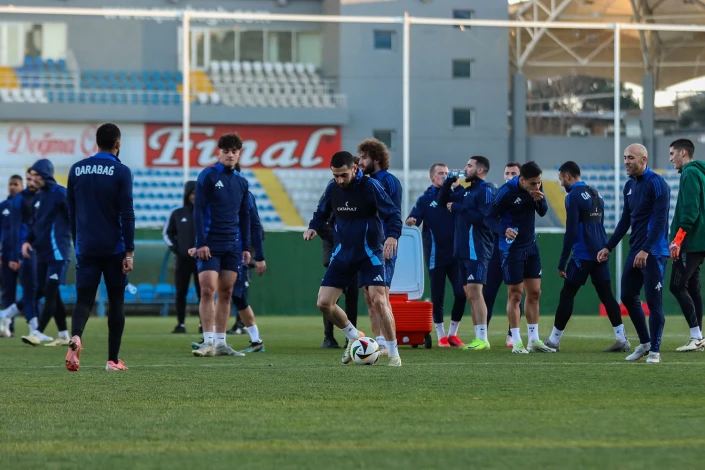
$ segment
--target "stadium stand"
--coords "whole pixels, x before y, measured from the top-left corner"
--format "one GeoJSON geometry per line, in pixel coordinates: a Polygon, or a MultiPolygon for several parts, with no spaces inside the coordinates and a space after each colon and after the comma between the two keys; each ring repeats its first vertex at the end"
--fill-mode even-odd
{"type": "MultiPolygon", "coordinates": [[[[26,57],[21,67],[0,67],[0,102],[13,103],[61,103],[124,105],[181,105],[182,72],[173,70],[112,71],[100,70],[80,70],[77,63],[69,65],[65,59],[56,60],[26,57]]],[[[293,107],[332,108],[346,106],[344,96],[334,93],[330,82],[321,78],[312,64],[226,61],[213,61],[208,71],[196,70],[191,72],[192,102],[197,105],[216,105],[254,107],[293,107]]]]}

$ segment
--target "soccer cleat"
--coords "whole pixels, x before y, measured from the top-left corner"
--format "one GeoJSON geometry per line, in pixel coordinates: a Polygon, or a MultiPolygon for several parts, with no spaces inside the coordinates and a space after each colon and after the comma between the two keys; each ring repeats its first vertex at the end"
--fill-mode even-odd
{"type": "Polygon", "coordinates": [[[192,354],[197,357],[215,357],[215,351],[213,345],[205,343],[201,343],[200,346],[192,351],[192,354]]]}
{"type": "Polygon", "coordinates": [[[449,341],[447,337],[443,336],[445,337],[441,337],[438,341],[438,346],[447,348],[450,347],[449,341]]]}
{"type": "Polygon", "coordinates": [[[251,342],[249,347],[241,351],[241,353],[248,353],[265,352],[265,348],[263,342],[262,341],[255,343],[256,342],[251,342]]]}
{"type": "Polygon", "coordinates": [[[9,338],[12,337],[12,332],[10,331],[10,327],[12,323],[12,319],[3,317],[0,317],[0,336],[9,338]]]}
{"type": "Polygon", "coordinates": [[[358,331],[359,335],[355,340],[349,341],[346,342],[345,350],[343,354],[341,359],[343,364],[347,364],[351,362],[352,361],[352,357],[350,353],[350,350],[353,342],[358,339],[365,336],[365,335],[362,331],[358,331]]]}
{"type": "Polygon", "coordinates": [[[512,353],[515,354],[528,354],[529,352],[524,347],[522,342],[520,342],[516,344],[513,344],[512,349],[512,353]]]}
{"type": "Polygon", "coordinates": [[[78,371],[80,366],[80,356],[82,348],[82,339],[78,336],[73,336],[69,342],[68,347],[68,351],[65,358],[65,364],[68,371],[78,371]]]}
{"type": "Polygon", "coordinates": [[[192,342],[190,345],[192,350],[194,350],[198,349],[202,346],[203,342],[203,339],[200,340],[202,341],[196,342],[192,342]]]}
{"type": "Polygon", "coordinates": [[[49,343],[43,345],[46,346],[50,347],[63,346],[68,346],[70,342],[69,338],[65,338],[57,337],[56,339],[49,343]]]}
{"type": "Polygon", "coordinates": [[[118,359],[118,362],[116,363],[112,361],[108,361],[106,364],[105,370],[108,371],[124,371],[129,370],[121,359],[118,359]]]}
{"type": "Polygon", "coordinates": [[[624,341],[620,341],[616,340],[614,344],[602,351],[605,352],[629,352],[631,348],[631,344],[628,340],[624,341]]]}
{"type": "Polygon", "coordinates": [[[538,341],[530,342],[529,343],[527,348],[529,352],[555,353],[557,349],[547,346],[543,341],[539,340],[538,341]]]}
{"type": "Polygon", "coordinates": [[[650,350],[650,342],[645,344],[640,344],[635,348],[634,352],[625,358],[625,360],[630,361],[636,361],[649,354],[650,350]]]}
{"type": "Polygon", "coordinates": [[[560,346],[559,342],[555,343],[550,340],[550,338],[546,340],[545,339],[544,343],[546,346],[555,350],[555,352],[559,352],[560,350],[560,346]]]}
{"type": "Polygon", "coordinates": [[[512,348],[513,346],[513,339],[511,335],[507,335],[505,342],[506,347],[508,348],[512,348]]]}
{"type": "Polygon", "coordinates": [[[39,337],[40,341],[46,342],[50,342],[54,340],[54,338],[46,335],[41,332],[38,332],[38,331],[34,333],[39,337]]]}
{"type": "Polygon", "coordinates": [[[22,335],[21,340],[26,344],[34,346],[39,346],[41,342],[40,338],[37,334],[33,333],[28,334],[30,335],[23,336],[22,335]]]}
{"type": "Polygon", "coordinates": [[[660,353],[656,352],[649,352],[648,357],[647,355],[646,363],[660,363],[660,353]]]}
{"type": "Polygon", "coordinates": [[[340,347],[336,340],[333,338],[324,338],[323,343],[322,341],[321,348],[324,349],[339,349],[340,347]]]}
{"type": "Polygon", "coordinates": [[[453,336],[449,336],[448,339],[450,346],[457,347],[463,347],[467,345],[460,340],[459,336],[455,335],[453,336]]]}
{"type": "Polygon", "coordinates": [[[245,354],[237,351],[232,348],[231,345],[226,344],[224,345],[216,346],[214,349],[215,356],[245,357],[245,354]]]}
{"type": "Polygon", "coordinates": [[[476,351],[490,349],[490,345],[489,341],[481,340],[479,338],[475,338],[471,343],[461,348],[461,349],[466,350],[472,350],[476,351]]]}
{"type": "Polygon", "coordinates": [[[386,344],[380,344],[378,348],[379,354],[381,356],[388,356],[389,352],[389,350],[386,344]]]}
{"type": "Polygon", "coordinates": [[[686,352],[703,351],[703,346],[705,346],[705,340],[701,339],[690,338],[689,342],[687,344],[676,349],[677,352],[686,352]]]}
{"type": "Polygon", "coordinates": [[[389,359],[388,366],[399,367],[403,366],[402,365],[401,360],[399,356],[390,356],[389,359]]]}
{"type": "Polygon", "coordinates": [[[172,332],[172,334],[184,334],[186,333],[186,329],[185,326],[179,325],[177,325],[172,332]]]}

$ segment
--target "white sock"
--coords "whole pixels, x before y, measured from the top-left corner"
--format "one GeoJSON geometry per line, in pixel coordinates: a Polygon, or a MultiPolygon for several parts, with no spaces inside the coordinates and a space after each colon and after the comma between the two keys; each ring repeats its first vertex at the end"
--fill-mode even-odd
{"type": "Polygon", "coordinates": [[[538,324],[527,324],[528,332],[528,339],[529,343],[533,343],[539,341],[538,324]]]}
{"type": "Polygon", "coordinates": [[[226,345],[226,333],[215,333],[215,346],[217,347],[226,345]]]}
{"type": "Polygon", "coordinates": [[[63,330],[58,332],[58,337],[64,339],[69,339],[69,333],[67,330],[63,330]]]}
{"type": "Polygon", "coordinates": [[[513,343],[515,346],[523,343],[522,340],[520,333],[520,328],[510,328],[513,343]]]}
{"type": "Polygon", "coordinates": [[[478,325],[475,327],[476,333],[476,337],[481,340],[483,341],[487,341],[487,325],[478,325]]]}
{"type": "Polygon", "coordinates": [[[444,323],[435,323],[435,327],[437,334],[438,340],[442,339],[441,338],[446,336],[444,327],[444,323]]]}
{"type": "Polygon", "coordinates": [[[702,339],[703,338],[702,333],[699,327],[693,327],[695,328],[690,328],[690,334],[691,338],[700,339],[702,339]]]}
{"type": "Polygon", "coordinates": [[[211,346],[214,342],[214,333],[204,331],[203,336],[204,334],[204,339],[203,344],[211,344],[211,346]]]}
{"type": "Polygon", "coordinates": [[[348,325],[342,329],[343,332],[350,341],[353,341],[359,338],[359,332],[355,326],[351,323],[348,323],[348,325]]]}
{"type": "Polygon", "coordinates": [[[380,346],[386,346],[387,344],[386,340],[384,336],[377,336],[375,339],[380,346]]]}
{"type": "Polygon", "coordinates": [[[398,358],[399,354],[397,344],[397,340],[392,340],[394,341],[388,341],[386,342],[388,350],[388,356],[393,357],[393,356],[397,356],[398,358]]]}
{"type": "Polygon", "coordinates": [[[457,332],[459,327],[460,321],[451,321],[449,330],[448,335],[449,337],[456,336],[457,336],[457,332]]]}
{"type": "Polygon", "coordinates": [[[247,330],[250,336],[251,342],[256,343],[262,342],[261,341],[259,334],[257,325],[254,325],[250,327],[246,327],[247,330]]]}
{"type": "Polygon", "coordinates": [[[563,334],[563,331],[559,330],[554,326],[551,334],[549,338],[549,339],[552,343],[557,344],[559,343],[563,334]]]}
{"type": "Polygon", "coordinates": [[[11,319],[18,315],[20,313],[18,308],[17,307],[16,303],[14,303],[11,305],[6,309],[2,311],[2,313],[6,319],[11,319]]]}
{"type": "Polygon", "coordinates": [[[29,325],[30,331],[36,330],[38,327],[38,319],[36,316],[29,321],[29,325]]]}
{"type": "Polygon", "coordinates": [[[618,325],[617,327],[613,327],[613,328],[617,341],[623,342],[626,341],[626,337],[623,323],[622,325],[618,325]]]}

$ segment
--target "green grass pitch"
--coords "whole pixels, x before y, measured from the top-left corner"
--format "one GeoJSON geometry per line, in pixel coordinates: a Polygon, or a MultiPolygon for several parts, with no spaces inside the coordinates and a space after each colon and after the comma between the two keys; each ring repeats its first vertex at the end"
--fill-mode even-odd
{"type": "MultiPolygon", "coordinates": [[[[106,373],[107,335],[106,319],[91,318],[86,331],[80,373],[69,373],[62,363],[67,348],[29,347],[17,339],[0,339],[0,469],[68,468],[133,469],[151,468],[344,469],[387,468],[421,469],[476,468],[599,469],[698,468],[705,454],[703,381],[705,377],[705,353],[674,353],[687,339],[687,326],[680,316],[667,316],[661,364],[625,363],[624,355],[599,352],[614,340],[607,318],[576,317],[569,323],[560,354],[512,355],[504,345],[506,319],[498,318],[491,324],[489,351],[469,352],[453,349],[400,348],[403,368],[386,368],[386,357],[374,366],[340,365],[341,350],[321,350],[322,323],[319,317],[264,316],[257,320],[268,351],[241,358],[195,358],[190,353],[189,343],[199,335],[171,335],[174,319],[128,317],[121,355],[130,371],[106,373]]],[[[229,336],[228,341],[239,350],[247,346],[248,336],[229,336]]],[[[549,335],[552,319],[547,313],[541,324],[541,338],[549,335]]],[[[470,318],[461,325],[461,338],[472,339],[470,318]]],[[[632,327],[625,318],[632,346],[638,343],[632,327]]],[[[361,329],[369,331],[369,320],[361,316],[361,329]]],[[[189,317],[188,330],[197,331],[196,320],[189,317]]],[[[20,335],[25,333],[25,322],[17,322],[20,335]]]]}

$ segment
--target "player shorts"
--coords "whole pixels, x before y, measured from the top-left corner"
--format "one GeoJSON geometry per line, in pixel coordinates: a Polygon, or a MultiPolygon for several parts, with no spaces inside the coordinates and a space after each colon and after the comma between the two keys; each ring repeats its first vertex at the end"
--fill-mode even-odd
{"type": "Polygon", "coordinates": [[[216,271],[214,272],[229,271],[238,272],[242,262],[242,255],[238,250],[234,249],[229,251],[215,251],[211,250],[211,258],[208,260],[197,259],[197,266],[199,274],[206,271],[216,271]]]}
{"type": "Polygon", "coordinates": [[[60,285],[65,285],[66,281],[66,275],[69,263],[69,261],[52,261],[48,262],[37,262],[37,279],[40,286],[44,285],[51,280],[51,281],[55,281],[60,285]]]}
{"type": "Polygon", "coordinates": [[[384,260],[385,282],[385,287],[391,287],[391,285],[395,270],[395,266],[397,258],[395,257],[388,260],[384,260]]]}
{"type": "Polygon", "coordinates": [[[249,267],[241,267],[238,277],[234,285],[231,298],[235,306],[238,311],[245,309],[249,306],[248,299],[249,275],[249,267]]]}
{"type": "Polygon", "coordinates": [[[502,266],[505,285],[517,285],[523,283],[525,279],[540,279],[542,274],[542,268],[540,255],[537,247],[534,243],[532,247],[514,252],[510,251],[508,255],[503,256],[502,266]]]}
{"type": "Polygon", "coordinates": [[[463,284],[480,284],[485,285],[487,282],[487,276],[489,260],[462,260],[460,267],[463,284]]]}
{"type": "Polygon", "coordinates": [[[123,261],[125,257],[125,253],[105,256],[96,256],[76,255],[76,288],[89,288],[97,290],[101,280],[102,275],[104,278],[105,284],[108,289],[113,288],[124,287],[127,282],[127,277],[123,272],[123,261]]]}
{"type": "Polygon", "coordinates": [[[596,261],[586,260],[571,259],[565,270],[567,281],[574,285],[584,286],[589,276],[594,284],[611,280],[610,274],[609,263],[600,263],[596,261]]]}
{"type": "Polygon", "coordinates": [[[359,287],[378,286],[384,287],[387,285],[385,279],[385,267],[381,250],[376,252],[370,257],[352,261],[342,261],[338,258],[334,257],[331,261],[322,280],[321,286],[345,289],[349,286],[355,277],[359,274],[359,287]]]}

